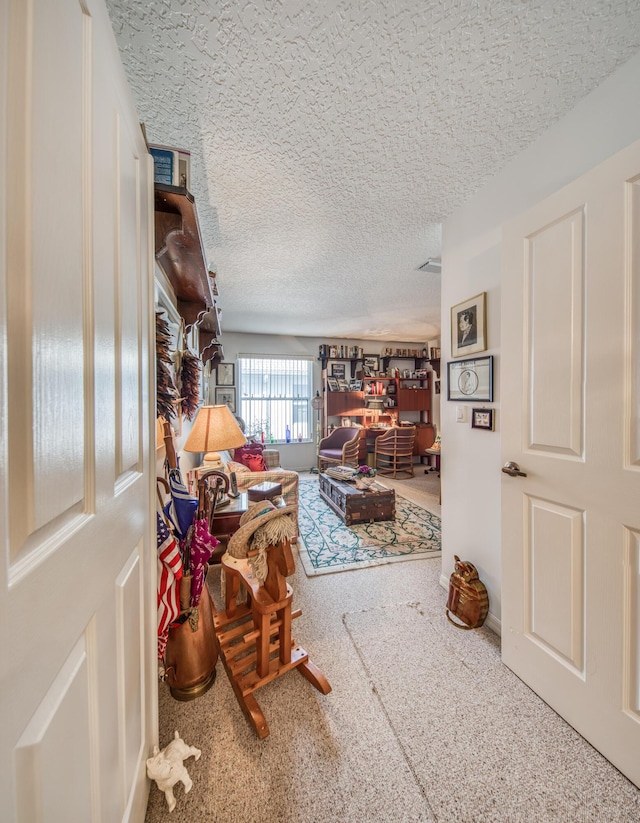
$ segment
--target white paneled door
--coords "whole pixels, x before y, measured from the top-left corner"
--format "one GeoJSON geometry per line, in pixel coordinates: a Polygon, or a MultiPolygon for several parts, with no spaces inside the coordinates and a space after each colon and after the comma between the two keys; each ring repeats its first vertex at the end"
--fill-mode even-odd
{"type": "Polygon", "coordinates": [[[0,0],[0,536],[2,559],[0,566],[0,792],[2,821],[112,822],[143,819],[147,794],[145,763],[155,732],[154,612],[155,538],[151,530],[150,433],[150,341],[153,336],[150,243],[152,219],[150,162],[124,77],[103,0],[0,0]]]}
{"type": "Polygon", "coordinates": [[[502,632],[503,660],[509,667],[639,787],[640,780],[640,145],[637,142],[504,227],[502,380],[503,463],[515,462],[525,476],[502,474],[503,623],[502,632]]]}

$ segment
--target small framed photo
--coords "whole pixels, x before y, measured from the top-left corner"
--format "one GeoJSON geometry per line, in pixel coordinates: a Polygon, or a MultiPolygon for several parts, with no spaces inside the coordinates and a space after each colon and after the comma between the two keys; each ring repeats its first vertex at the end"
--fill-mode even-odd
{"type": "Polygon", "coordinates": [[[351,379],[349,383],[349,391],[362,391],[362,387],[363,381],[360,379],[351,379]]]}
{"type": "Polygon", "coordinates": [[[378,355],[365,355],[363,361],[363,368],[365,376],[377,376],[380,369],[380,363],[378,355]]]}
{"type": "Polygon", "coordinates": [[[225,362],[217,364],[216,375],[216,382],[217,386],[235,386],[235,368],[233,363],[223,363],[225,362]]]}
{"type": "Polygon", "coordinates": [[[486,293],[483,292],[451,308],[451,350],[453,358],[471,355],[487,349],[486,328],[486,293]]]}
{"type": "Polygon", "coordinates": [[[342,391],[349,391],[349,381],[345,379],[340,379],[338,380],[339,390],[342,391]]]}
{"type": "Polygon", "coordinates": [[[490,431],[494,430],[494,409],[474,408],[472,411],[472,415],[471,424],[472,428],[482,429],[490,431]]]}
{"type": "Polygon", "coordinates": [[[447,362],[447,400],[463,400],[481,402],[493,402],[493,355],[463,360],[447,362]]]}
{"type": "Polygon", "coordinates": [[[328,377],[327,380],[327,385],[330,391],[339,391],[340,387],[337,379],[332,377],[328,377]]]}
{"type": "Polygon", "coordinates": [[[216,387],[215,392],[215,405],[227,405],[232,413],[236,413],[236,391],[235,387],[227,388],[229,387],[216,387]]]}
{"type": "Polygon", "coordinates": [[[334,378],[341,379],[345,378],[345,363],[331,363],[331,376],[334,378]]]}

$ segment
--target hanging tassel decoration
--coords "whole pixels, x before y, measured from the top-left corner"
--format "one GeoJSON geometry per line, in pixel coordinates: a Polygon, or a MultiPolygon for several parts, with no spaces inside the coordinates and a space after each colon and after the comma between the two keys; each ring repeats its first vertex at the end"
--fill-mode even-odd
{"type": "Polygon", "coordinates": [[[189,421],[193,420],[200,403],[200,385],[201,363],[198,357],[188,350],[183,351],[182,359],[181,376],[180,374],[181,385],[182,412],[189,421]]]}
{"type": "Polygon", "coordinates": [[[157,380],[157,395],[156,399],[157,415],[171,421],[176,415],[175,403],[179,398],[171,373],[172,360],[170,351],[171,337],[169,326],[161,313],[156,312],[156,358],[157,380]]]}

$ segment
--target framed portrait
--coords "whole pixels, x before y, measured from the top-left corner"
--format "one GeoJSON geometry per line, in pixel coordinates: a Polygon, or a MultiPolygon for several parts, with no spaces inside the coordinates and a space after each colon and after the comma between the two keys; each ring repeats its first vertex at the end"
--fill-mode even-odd
{"type": "Polygon", "coordinates": [[[229,387],[216,387],[215,392],[215,405],[227,405],[231,411],[234,415],[236,411],[236,392],[235,387],[227,388],[229,387]]]}
{"type": "Polygon", "coordinates": [[[465,400],[493,402],[493,355],[484,357],[467,359],[458,361],[448,361],[447,366],[447,400],[465,400]]]}
{"type": "Polygon", "coordinates": [[[364,382],[360,379],[351,379],[349,383],[349,391],[362,391],[362,384],[364,382]]]}
{"type": "Polygon", "coordinates": [[[345,379],[340,379],[338,380],[339,390],[342,391],[349,391],[349,381],[345,379]]]}
{"type": "Polygon", "coordinates": [[[339,384],[337,379],[332,377],[328,377],[327,380],[327,385],[330,391],[339,391],[340,389],[339,384]]]}
{"type": "Polygon", "coordinates": [[[478,408],[474,408],[472,411],[472,417],[471,424],[472,428],[482,429],[490,431],[494,430],[494,409],[478,408]]]}
{"type": "Polygon", "coordinates": [[[345,363],[331,363],[331,376],[334,378],[341,379],[345,378],[345,363]]]}
{"type": "Polygon", "coordinates": [[[217,365],[216,372],[216,382],[217,386],[235,386],[235,368],[233,363],[226,363],[222,362],[217,365]]]}
{"type": "Polygon", "coordinates": [[[482,292],[474,297],[456,305],[451,308],[451,351],[454,358],[472,355],[487,349],[486,322],[486,293],[482,292]]]}
{"type": "Polygon", "coordinates": [[[364,376],[376,376],[380,369],[380,363],[378,355],[364,355],[363,364],[364,376]]]}

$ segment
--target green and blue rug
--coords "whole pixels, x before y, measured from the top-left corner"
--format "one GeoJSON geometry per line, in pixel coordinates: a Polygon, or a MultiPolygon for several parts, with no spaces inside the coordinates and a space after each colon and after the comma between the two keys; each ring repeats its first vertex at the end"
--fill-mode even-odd
{"type": "Polygon", "coordinates": [[[394,562],[439,557],[441,548],[441,529],[440,518],[402,497],[396,493],[396,520],[346,526],[342,521],[320,497],[317,480],[301,481],[299,488],[299,523],[300,535],[298,543],[300,558],[307,577],[364,568],[394,562]]]}

